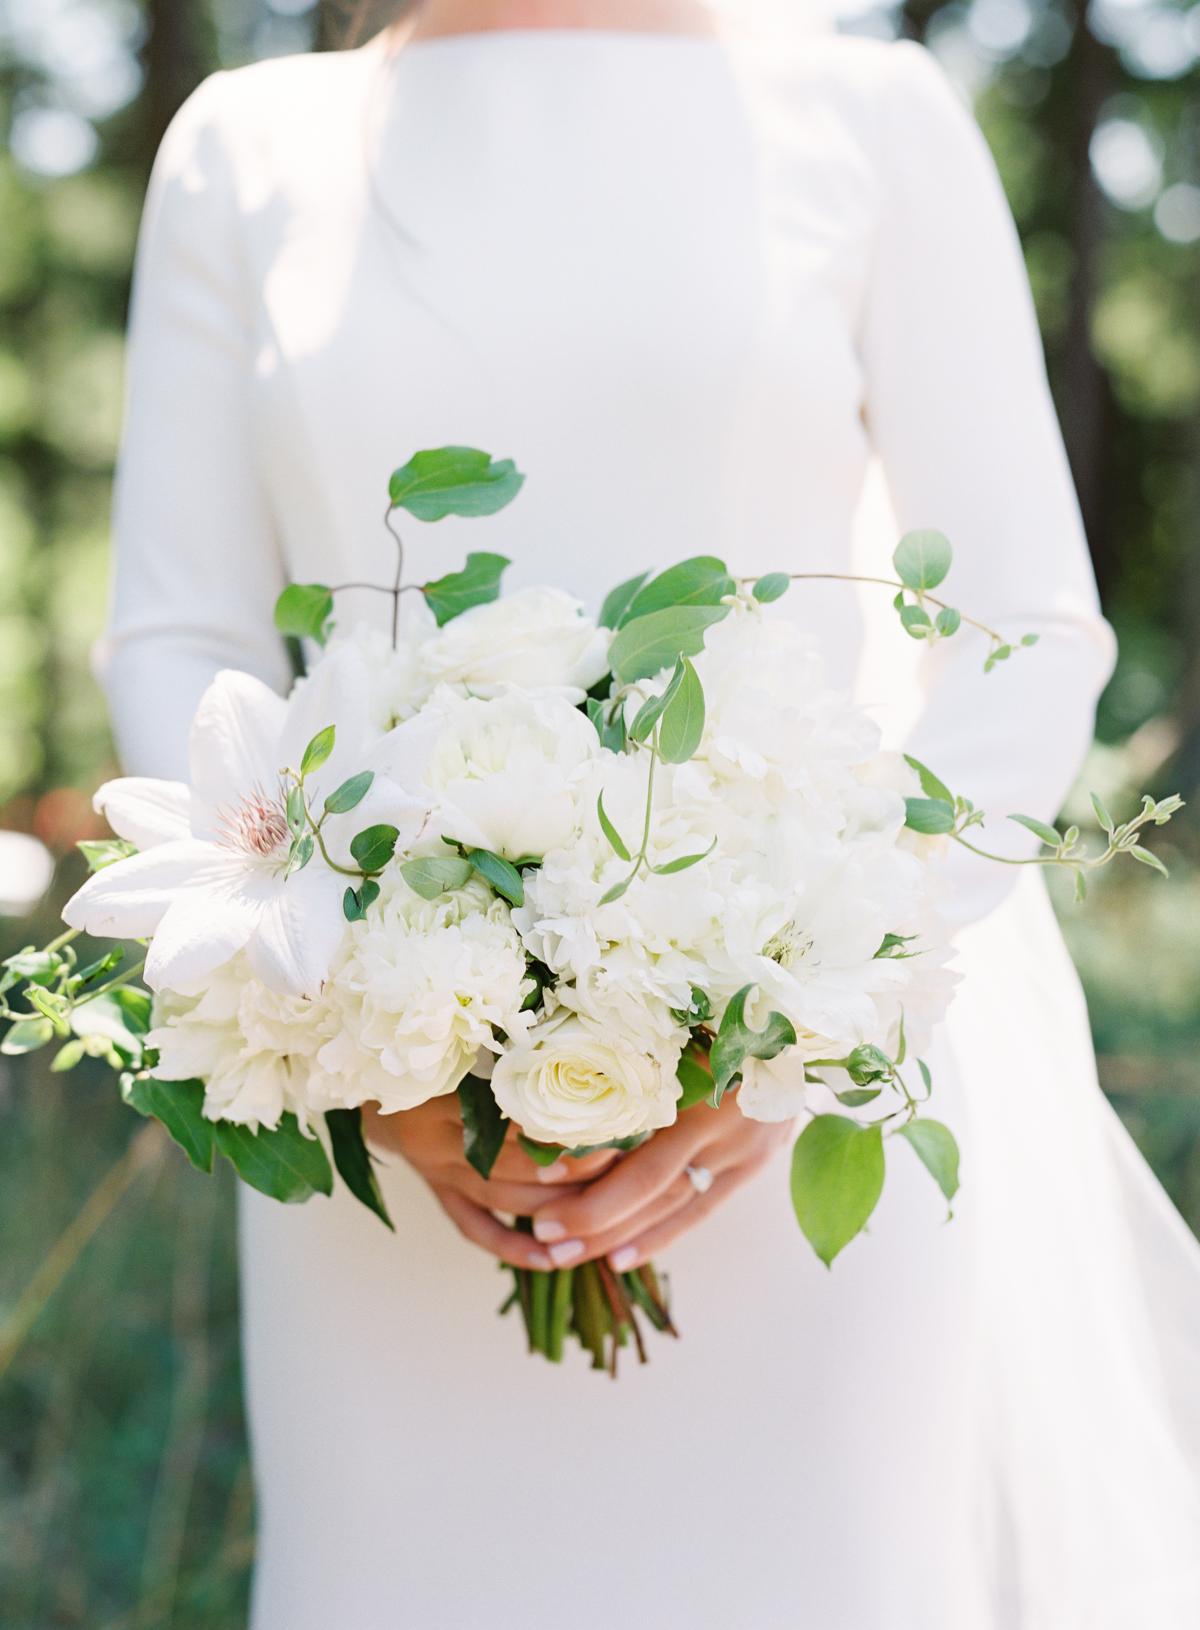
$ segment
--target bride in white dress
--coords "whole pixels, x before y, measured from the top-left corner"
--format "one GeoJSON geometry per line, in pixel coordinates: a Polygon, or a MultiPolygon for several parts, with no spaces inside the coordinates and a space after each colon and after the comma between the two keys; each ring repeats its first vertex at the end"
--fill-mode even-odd
{"type": "MultiPolygon", "coordinates": [[[[956,599],[991,625],[1042,634],[1038,648],[985,680],[969,634],[919,659],[911,687],[893,629],[866,643],[869,607],[844,585],[811,585],[783,603],[823,641],[832,671],[876,703],[885,726],[983,807],[1052,816],[1078,770],[1113,649],[1097,603],[1014,230],[986,145],[932,58],[917,46],[840,39],[809,30],[760,46],[714,29],[706,7],[684,2],[426,0],[411,39],[393,31],[342,55],[293,57],[211,77],[178,114],[159,153],[139,253],[116,518],[117,572],[105,677],[127,770],[181,775],[190,712],[217,668],[237,665],[283,688],[289,672],[270,614],[283,582],[377,577],[390,555],[378,520],[387,474],[417,448],[458,441],[516,458],[529,477],[520,502],[488,523],[446,522],[411,539],[411,572],[436,576],[481,541],[513,557],[511,582],[558,581],[590,599],[633,572],[702,551],[726,555],[733,569],[864,570],[892,537],[854,524],[869,458],[881,467],[897,528],[938,526],[954,540],[956,599]]],[[[662,1251],[683,1336],[611,1384],[577,1360],[557,1369],[526,1357],[493,1257],[463,1239],[446,1212],[478,1237],[486,1214],[452,1173],[427,1186],[418,1135],[382,1172],[395,1238],[345,1196],[288,1209],[246,1192],[242,1212],[246,1380],[260,1511],[254,1630],[1193,1630],[1200,1621],[1200,1254],[1098,1093],[1083,1002],[1035,870],[952,861],[963,985],[936,1051],[936,1094],[964,1147],[964,1189],[952,1224],[924,1174],[896,1159],[872,1230],[826,1273],[802,1241],[788,1205],[785,1145],[729,1154],[727,1192],[673,1211],[662,1251]]],[[[635,1246],[655,1238],[644,1213],[625,1228],[635,1246]]],[[[368,595],[345,618],[379,615],[368,595]]]]}

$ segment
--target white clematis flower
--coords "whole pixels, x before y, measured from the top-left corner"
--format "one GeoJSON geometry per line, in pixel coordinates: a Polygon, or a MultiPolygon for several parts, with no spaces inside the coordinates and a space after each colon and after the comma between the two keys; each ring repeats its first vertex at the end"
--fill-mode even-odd
{"type": "MultiPolygon", "coordinates": [[[[348,880],[317,855],[302,869],[287,870],[290,842],[282,770],[297,767],[309,740],[336,719],[337,741],[328,761],[305,783],[310,805],[319,812],[325,796],[352,774],[377,767],[378,753],[366,721],[366,676],[351,647],[326,660],[284,701],[259,680],[235,671],[220,672],[201,701],[189,738],[191,785],[133,777],[108,782],[96,793],[95,806],[119,835],[138,845],[142,852],[99,871],[68,903],[63,916],[69,925],[103,937],[153,937],[146,964],[146,982],[154,989],[198,992],[214,971],[245,950],[251,971],[270,988],[304,996],[318,993],[346,929],[340,902],[348,880]]],[[[358,829],[386,820],[414,837],[425,817],[426,808],[379,776],[353,814],[331,818],[325,837],[334,859],[346,864],[349,839],[358,829]]]]}

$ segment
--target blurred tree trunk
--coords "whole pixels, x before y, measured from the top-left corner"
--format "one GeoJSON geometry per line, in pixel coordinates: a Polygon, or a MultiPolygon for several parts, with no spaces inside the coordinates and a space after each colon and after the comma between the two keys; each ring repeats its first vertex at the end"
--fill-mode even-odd
{"type": "Polygon", "coordinates": [[[146,81],[140,108],[139,145],[147,158],[147,167],[175,111],[204,75],[208,65],[203,47],[195,0],[146,0],[147,35],[141,55],[146,81]]]}
{"type": "Polygon", "coordinates": [[[1068,175],[1065,222],[1072,251],[1070,313],[1060,355],[1060,408],[1064,435],[1101,591],[1111,586],[1114,568],[1108,477],[1113,465],[1110,453],[1115,424],[1108,379],[1095,354],[1092,339],[1093,318],[1100,281],[1107,208],[1096,180],[1090,157],[1091,142],[1104,104],[1116,86],[1116,65],[1112,50],[1096,38],[1087,23],[1087,0],[1067,0],[1074,25],[1074,45],[1061,70],[1063,80],[1057,103],[1066,115],[1060,150],[1068,175]]]}

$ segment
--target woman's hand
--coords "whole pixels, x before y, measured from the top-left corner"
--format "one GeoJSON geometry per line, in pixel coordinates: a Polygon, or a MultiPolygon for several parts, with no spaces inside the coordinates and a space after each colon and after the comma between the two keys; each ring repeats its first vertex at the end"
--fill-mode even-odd
{"type": "Polygon", "coordinates": [[[546,1169],[538,1166],[520,1147],[514,1135],[506,1141],[487,1181],[468,1164],[463,1151],[463,1128],[457,1097],[451,1093],[408,1111],[383,1116],[373,1105],[364,1108],[364,1133],[371,1146],[399,1154],[423,1177],[450,1218],[465,1237],[509,1265],[545,1270],[556,1266],[549,1252],[528,1233],[512,1229],[492,1215],[496,1212],[529,1217],[545,1204],[549,1193],[566,1198],[581,1194],[586,1181],[606,1171],[618,1157],[610,1150],[579,1159],[561,1160],[546,1169]]]}
{"type": "Polygon", "coordinates": [[[716,1111],[703,1103],[683,1112],[676,1122],[615,1163],[610,1170],[584,1185],[557,1192],[534,1213],[534,1237],[547,1247],[553,1264],[563,1267],[605,1256],[617,1272],[626,1272],[643,1263],[702,1220],[742,1184],[756,1174],[793,1131],[792,1123],[764,1124],[744,1118],[731,1092],[716,1111]],[[689,1166],[707,1171],[713,1180],[706,1192],[700,1193],[687,1172],[689,1166]]]}

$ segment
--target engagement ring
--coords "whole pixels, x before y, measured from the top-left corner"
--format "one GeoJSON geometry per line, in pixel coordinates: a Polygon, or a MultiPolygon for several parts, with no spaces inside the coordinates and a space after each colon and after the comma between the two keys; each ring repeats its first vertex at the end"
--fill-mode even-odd
{"type": "Polygon", "coordinates": [[[688,1165],[684,1170],[691,1183],[693,1188],[698,1195],[706,1194],[711,1188],[714,1180],[712,1172],[706,1167],[698,1165],[688,1165]]]}

